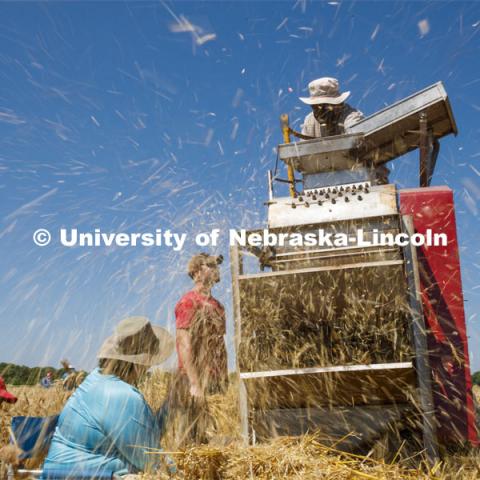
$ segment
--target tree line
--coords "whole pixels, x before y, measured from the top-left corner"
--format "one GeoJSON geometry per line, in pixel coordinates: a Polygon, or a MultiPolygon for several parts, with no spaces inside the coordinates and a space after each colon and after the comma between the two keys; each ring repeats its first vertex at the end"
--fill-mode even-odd
{"type": "MultiPolygon", "coordinates": [[[[37,385],[40,381],[49,371],[52,372],[53,380],[62,378],[67,369],[63,368],[57,369],[48,366],[44,367],[30,367],[26,366],[0,362],[0,376],[2,376],[7,384],[14,385],[37,385]]],[[[472,384],[480,386],[480,371],[476,371],[472,376],[472,384]]]]}
{"type": "Polygon", "coordinates": [[[61,378],[66,371],[64,368],[57,369],[48,366],[44,367],[30,367],[23,365],[19,365],[8,363],[0,363],[0,376],[2,376],[7,384],[14,385],[37,385],[43,377],[49,372],[52,372],[53,380],[61,378]]]}

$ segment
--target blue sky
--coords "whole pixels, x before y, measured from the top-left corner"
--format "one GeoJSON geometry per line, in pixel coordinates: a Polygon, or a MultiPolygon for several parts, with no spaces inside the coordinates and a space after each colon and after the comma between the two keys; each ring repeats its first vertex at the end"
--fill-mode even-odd
{"type": "MultiPolygon", "coordinates": [[[[197,250],[191,239],[195,233],[216,228],[260,227],[265,223],[266,174],[275,164],[275,146],[281,142],[278,116],[286,111],[297,128],[308,110],[297,98],[306,94],[307,82],[322,75],[339,77],[343,90],[352,90],[351,103],[368,115],[441,79],[446,86],[460,133],[443,139],[433,185],[449,185],[455,193],[463,284],[473,369],[480,370],[480,322],[479,239],[480,157],[480,75],[478,64],[480,49],[480,4],[473,2],[61,2],[49,3],[7,2],[0,5],[0,360],[31,365],[56,365],[65,355],[78,367],[92,368],[100,342],[125,315],[142,314],[174,331],[173,308],[180,295],[191,286],[184,267],[190,255],[197,250]],[[84,231],[151,231],[157,228],[189,233],[189,242],[180,253],[168,248],[64,248],[55,243],[41,249],[32,243],[32,233],[41,226],[54,232],[63,227],[76,227],[84,231]]],[[[417,155],[410,155],[394,161],[392,179],[402,187],[416,185],[417,155]]],[[[230,275],[228,261],[222,267],[223,281],[214,291],[228,309],[229,343],[232,331],[230,275]]],[[[215,251],[226,254],[225,243],[215,251]]]]}

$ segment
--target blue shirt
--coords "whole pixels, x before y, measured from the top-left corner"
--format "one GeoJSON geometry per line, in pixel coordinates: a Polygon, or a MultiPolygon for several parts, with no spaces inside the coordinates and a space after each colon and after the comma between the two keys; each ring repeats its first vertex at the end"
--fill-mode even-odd
{"type": "Polygon", "coordinates": [[[146,448],[159,448],[161,432],[159,419],[153,414],[142,395],[137,389],[113,375],[103,375],[97,368],[87,377],[67,402],[60,416],[44,466],[44,470],[66,469],[72,472],[108,470],[120,475],[140,471],[152,464],[160,457],[144,453],[146,448]]]}
{"type": "Polygon", "coordinates": [[[40,383],[42,387],[46,388],[50,388],[52,385],[52,381],[47,377],[45,377],[41,379],[40,383]]]}

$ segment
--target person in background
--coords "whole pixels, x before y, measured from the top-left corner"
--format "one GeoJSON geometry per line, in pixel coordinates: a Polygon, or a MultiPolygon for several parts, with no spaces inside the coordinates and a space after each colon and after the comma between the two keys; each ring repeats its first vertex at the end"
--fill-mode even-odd
{"type": "Polygon", "coordinates": [[[47,388],[48,388],[52,387],[53,383],[53,376],[51,371],[47,372],[46,376],[41,379],[40,384],[42,387],[47,388]]]}
{"type": "Polygon", "coordinates": [[[92,371],[69,399],[61,413],[44,466],[44,476],[48,477],[48,472],[63,471],[73,476],[90,472],[92,477],[101,473],[125,475],[158,468],[160,455],[148,455],[146,450],[160,448],[164,410],[158,415],[152,411],[136,386],[149,367],[162,362],[169,357],[173,349],[173,339],[163,328],[153,325],[144,317],[129,317],[118,324],[113,335],[105,340],[97,356],[99,360],[98,368],[92,371]]]}
{"type": "Polygon", "coordinates": [[[71,374],[75,373],[76,371],[74,367],[69,361],[65,359],[60,361],[61,364],[63,369],[64,369],[64,373],[62,375],[61,380],[63,381],[68,378],[71,374]]]}
{"type": "MultiPolygon", "coordinates": [[[[304,103],[311,106],[312,110],[305,118],[302,127],[302,135],[313,138],[334,136],[348,133],[351,127],[364,119],[364,115],[358,110],[350,106],[346,101],[350,95],[349,91],[341,93],[339,87],[339,81],[335,78],[327,77],[323,77],[312,81],[308,84],[308,89],[311,97],[300,97],[300,100],[304,103]]],[[[375,166],[376,184],[384,184],[388,183],[388,179],[389,169],[383,165],[375,166]]]]}
{"type": "Polygon", "coordinates": [[[64,372],[61,377],[63,389],[66,390],[74,390],[81,382],[85,378],[81,374],[81,372],[77,372],[73,365],[66,360],[62,360],[61,362],[64,372]]]}
{"type": "Polygon", "coordinates": [[[8,391],[6,387],[6,384],[3,377],[1,375],[0,378],[0,404],[6,403],[13,404],[17,402],[17,397],[8,391]]]}
{"type": "Polygon", "coordinates": [[[211,422],[205,398],[205,394],[225,393],[228,381],[227,356],[224,336],[226,332],[225,310],[222,304],[214,298],[211,291],[214,285],[220,281],[219,265],[223,262],[223,257],[200,253],[192,257],[188,264],[188,274],[194,283],[193,289],[183,295],[175,307],[176,325],[176,344],[179,366],[179,370],[174,389],[175,403],[184,411],[179,420],[179,428],[180,444],[189,443],[207,443],[206,430],[211,422]]]}
{"type": "MultiPolygon", "coordinates": [[[[19,458],[23,451],[14,444],[10,444],[8,445],[0,446],[0,476],[2,479],[2,464],[7,465],[11,465],[15,467],[19,466],[20,462],[19,458]]],[[[6,409],[8,411],[10,405],[17,403],[18,398],[7,390],[4,378],[0,375],[0,413],[3,417],[6,409]]],[[[6,414],[10,416],[10,413],[6,414]]]]}

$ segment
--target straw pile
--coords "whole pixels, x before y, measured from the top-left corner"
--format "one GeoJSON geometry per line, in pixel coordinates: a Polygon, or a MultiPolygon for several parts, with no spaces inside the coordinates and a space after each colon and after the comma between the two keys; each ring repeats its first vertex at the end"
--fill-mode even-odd
{"type": "MultiPolygon", "coordinates": [[[[480,457],[477,451],[467,455],[450,457],[429,472],[409,467],[407,462],[394,461],[391,465],[365,455],[361,456],[340,452],[322,445],[313,435],[296,438],[281,437],[264,444],[251,447],[242,446],[239,441],[237,407],[235,388],[233,384],[225,396],[216,395],[208,399],[211,413],[216,419],[217,432],[211,432],[211,444],[178,451],[163,438],[164,451],[152,454],[160,456],[169,451],[177,463],[180,478],[187,480],[246,479],[264,480],[281,479],[350,479],[366,479],[391,480],[400,479],[477,480],[480,469],[480,457]]],[[[54,388],[48,390],[37,387],[11,387],[10,390],[20,398],[16,405],[3,405],[1,412],[1,446],[6,444],[8,437],[7,427],[13,415],[33,415],[44,416],[58,413],[71,393],[54,388]]],[[[150,404],[154,407],[162,403],[167,390],[168,378],[163,375],[153,375],[141,388],[150,404]]],[[[143,480],[161,480],[169,478],[165,471],[154,474],[142,474],[143,480]]],[[[0,478],[5,478],[5,472],[0,465],[0,478]]],[[[480,395],[480,388],[475,392],[480,395]]]]}
{"type": "MultiPolygon", "coordinates": [[[[472,480],[477,479],[480,468],[480,456],[475,452],[465,456],[450,457],[432,469],[427,468],[422,462],[421,454],[409,445],[404,443],[395,447],[395,451],[384,452],[385,444],[377,451],[371,451],[365,456],[342,452],[333,447],[329,447],[323,444],[320,435],[307,435],[299,437],[280,437],[255,446],[244,446],[240,440],[237,384],[233,381],[225,395],[215,395],[208,397],[210,414],[215,420],[214,430],[208,432],[210,444],[179,449],[169,431],[162,441],[163,451],[151,454],[163,458],[167,453],[174,459],[182,478],[186,480],[222,480],[245,479],[265,480],[278,479],[350,479],[371,479],[386,480],[405,479],[472,480]],[[378,455],[383,452],[394,461],[390,463],[378,455]],[[413,458],[404,454],[407,450],[413,454],[413,458]],[[418,469],[411,466],[421,464],[418,469]]],[[[142,389],[151,405],[159,402],[156,392],[166,393],[163,375],[151,377],[142,389]]],[[[142,478],[146,480],[161,480],[169,478],[165,470],[154,474],[143,474],[142,478]]]]}
{"type": "MultiPolygon", "coordinates": [[[[432,479],[445,480],[455,479],[470,480],[478,479],[480,460],[477,453],[462,457],[452,457],[445,463],[440,463],[430,469],[424,465],[418,469],[399,463],[388,464],[368,457],[344,453],[323,446],[312,435],[299,438],[280,438],[259,446],[247,447],[232,445],[225,448],[202,446],[171,454],[176,459],[178,468],[185,480],[225,480],[244,479],[267,480],[279,479],[314,480],[351,480],[355,479],[400,480],[432,479]]],[[[143,474],[143,479],[156,480],[169,478],[165,473],[143,474]]]]}
{"type": "MultiPolygon", "coordinates": [[[[222,395],[221,394],[209,395],[207,399],[209,418],[209,428],[207,435],[211,443],[218,445],[225,445],[240,440],[239,426],[240,422],[238,407],[238,390],[236,382],[231,382],[226,393],[222,395]]],[[[161,407],[163,403],[168,397],[168,393],[172,385],[173,377],[169,374],[159,372],[154,374],[143,383],[140,388],[150,406],[155,410],[161,407]]],[[[162,444],[175,451],[178,447],[179,441],[177,434],[176,422],[179,420],[178,416],[183,414],[175,409],[175,405],[170,405],[167,429],[162,440],[162,444]]]]}

